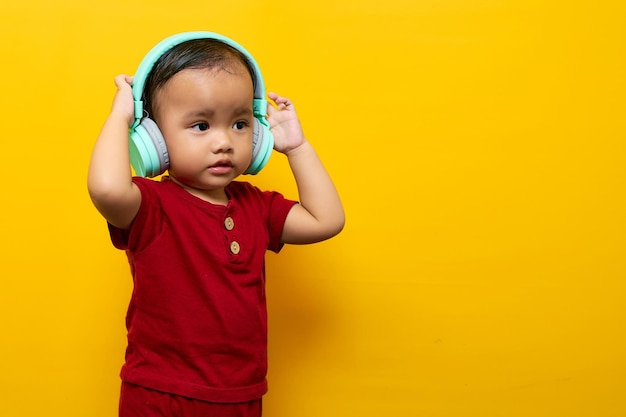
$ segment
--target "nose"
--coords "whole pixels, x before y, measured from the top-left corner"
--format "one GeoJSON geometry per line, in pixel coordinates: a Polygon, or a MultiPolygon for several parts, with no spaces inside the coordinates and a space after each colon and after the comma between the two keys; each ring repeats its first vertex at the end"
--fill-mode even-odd
{"type": "Polygon", "coordinates": [[[229,133],[221,129],[215,129],[212,136],[211,141],[211,149],[213,153],[230,153],[233,149],[233,145],[229,133]]]}

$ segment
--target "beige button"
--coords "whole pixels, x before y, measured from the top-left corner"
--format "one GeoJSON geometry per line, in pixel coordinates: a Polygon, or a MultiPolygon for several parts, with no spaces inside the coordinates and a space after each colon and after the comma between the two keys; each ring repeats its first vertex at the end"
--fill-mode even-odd
{"type": "Polygon", "coordinates": [[[227,217],[224,222],[225,228],[229,231],[233,230],[234,226],[234,222],[232,218],[231,217],[227,217]]]}
{"type": "Polygon", "coordinates": [[[232,241],[230,245],[230,249],[232,253],[236,255],[237,254],[240,252],[240,246],[238,242],[236,241],[232,241]]]}

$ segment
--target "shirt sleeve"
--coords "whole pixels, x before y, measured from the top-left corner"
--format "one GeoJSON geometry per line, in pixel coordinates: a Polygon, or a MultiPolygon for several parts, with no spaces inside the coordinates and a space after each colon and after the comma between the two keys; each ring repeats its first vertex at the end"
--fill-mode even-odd
{"type": "Polygon", "coordinates": [[[158,201],[150,184],[155,181],[139,177],[134,177],[133,181],[140,189],[142,198],[139,210],[129,229],[121,229],[108,223],[108,227],[111,240],[114,247],[121,250],[136,249],[137,243],[137,237],[150,215],[148,211],[154,201],[158,201]]]}
{"type": "Polygon", "coordinates": [[[284,245],[281,239],[282,234],[286,218],[289,212],[297,202],[297,201],[287,199],[281,194],[277,192],[271,192],[267,191],[263,193],[269,209],[268,221],[269,241],[268,249],[278,254],[284,245]]]}

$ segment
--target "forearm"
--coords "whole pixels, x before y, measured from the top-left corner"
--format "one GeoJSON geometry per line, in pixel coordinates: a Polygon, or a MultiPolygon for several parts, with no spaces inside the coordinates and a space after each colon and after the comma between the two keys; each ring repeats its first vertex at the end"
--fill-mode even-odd
{"type": "Polygon", "coordinates": [[[302,244],[318,242],[333,237],[342,230],[345,222],[344,211],[337,191],[329,175],[312,146],[305,138],[293,105],[290,100],[270,91],[267,96],[277,105],[268,107],[268,117],[274,136],[274,149],[286,155],[296,182],[300,204],[294,206],[290,211],[285,221],[281,238],[283,243],[302,244]]]}
{"type": "Polygon", "coordinates": [[[315,232],[311,240],[316,241],[323,240],[333,236],[340,232],[344,226],[345,218],[343,207],[339,195],[331,178],[311,144],[305,141],[302,145],[286,154],[296,182],[300,204],[310,215],[315,232]]]}

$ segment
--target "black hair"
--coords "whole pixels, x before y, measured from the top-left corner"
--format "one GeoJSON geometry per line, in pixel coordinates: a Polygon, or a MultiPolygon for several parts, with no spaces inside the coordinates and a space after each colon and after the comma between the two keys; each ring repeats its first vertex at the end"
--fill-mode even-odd
{"type": "Polygon", "coordinates": [[[215,39],[208,38],[206,39],[196,39],[183,42],[175,46],[163,54],[156,62],[146,80],[143,93],[144,109],[153,118],[153,104],[155,92],[159,89],[176,74],[185,69],[210,69],[217,68],[231,72],[236,63],[244,64],[250,74],[254,85],[255,79],[254,68],[242,52],[227,44],[215,39]]]}

